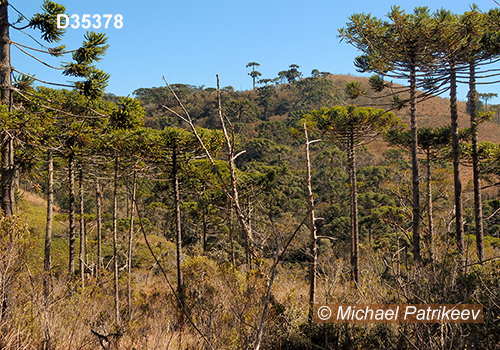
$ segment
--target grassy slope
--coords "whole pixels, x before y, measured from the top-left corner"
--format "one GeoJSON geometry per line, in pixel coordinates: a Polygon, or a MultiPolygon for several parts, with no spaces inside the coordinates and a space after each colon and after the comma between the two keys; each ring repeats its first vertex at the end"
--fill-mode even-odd
{"type": "MultiPolygon", "coordinates": [[[[46,225],[46,201],[36,194],[24,191],[20,191],[18,205],[18,214],[22,219],[30,228],[34,234],[34,238],[36,238],[36,246],[32,256],[32,262],[39,261],[40,263],[32,264],[37,271],[43,267],[44,248],[44,244],[46,225]]],[[[52,266],[56,268],[60,266],[66,266],[68,258],[67,241],[66,228],[67,230],[67,223],[53,219],[53,234],[51,250],[52,252],[52,266]]],[[[55,207],[54,216],[59,212],[55,207]]]]}

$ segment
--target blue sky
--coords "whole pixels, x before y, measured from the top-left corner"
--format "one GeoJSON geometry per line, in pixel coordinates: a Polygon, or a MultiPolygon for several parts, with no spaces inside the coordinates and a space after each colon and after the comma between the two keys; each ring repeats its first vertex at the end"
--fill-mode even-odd
{"type": "MultiPolygon", "coordinates": [[[[297,64],[304,76],[309,76],[313,69],[339,74],[357,74],[352,63],[354,57],[360,53],[346,43],[338,43],[337,29],[344,26],[350,14],[364,12],[383,18],[394,4],[410,12],[417,6],[427,6],[432,10],[444,8],[460,14],[469,9],[471,2],[459,0],[453,1],[401,1],[387,0],[371,1],[283,0],[251,1],[225,0],[204,1],[198,0],[170,1],[148,0],[137,1],[99,0],[60,0],[70,15],[119,14],[123,15],[123,26],[120,30],[113,27],[99,30],[108,34],[110,46],[107,55],[97,66],[112,75],[107,91],[119,95],[128,95],[138,88],[164,85],[162,75],[171,83],[184,83],[199,86],[213,87],[216,83],[215,75],[219,74],[222,86],[232,86],[237,90],[252,89],[252,80],[245,65],[252,61],[260,63],[259,70],[264,78],[275,78],[279,71],[288,69],[289,64],[297,64]]],[[[17,48],[12,47],[12,65],[18,70],[36,75],[39,79],[65,83],[69,79],[22,54],[17,48]]],[[[10,0],[11,4],[28,17],[39,11],[43,0],[10,0]]],[[[69,48],[77,48],[81,43],[86,30],[81,28],[75,29],[69,27],[62,42],[69,48]]],[[[29,37],[11,30],[12,40],[38,47],[29,37]]],[[[476,4],[484,11],[497,6],[493,0],[477,0],[476,4]]],[[[482,86],[479,92],[500,92],[499,85],[482,86]]],[[[467,88],[463,86],[459,88],[460,99],[464,100],[467,88]]],[[[10,9],[11,22],[18,16],[10,9]]],[[[52,60],[50,64],[59,65],[60,59],[52,60]]],[[[34,31],[29,33],[39,38],[34,31]]]]}

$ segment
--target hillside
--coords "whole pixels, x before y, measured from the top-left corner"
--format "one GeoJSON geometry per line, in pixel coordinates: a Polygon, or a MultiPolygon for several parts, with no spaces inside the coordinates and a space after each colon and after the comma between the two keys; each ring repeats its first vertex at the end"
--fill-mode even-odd
{"type": "MultiPolygon", "coordinates": [[[[236,100],[247,101],[247,105],[241,107],[236,113],[233,106],[224,110],[226,114],[242,113],[239,117],[232,120],[238,123],[242,122],[250,124],[250,129],[256,129],[261,122],[268,120],[278,120],[290,126],[296,118],[293,114],[298,111],[305,111],[338,105],[343,105],[342,101],[351,102],[346,99],[343,91],[345,84],[356,80],[361,82],[369,91],[368,79],[364,77],[358,77],[350,75],[329,75],[313,78],[306,78],[292,84],[261,86],[252,91],[235,91],[231,89],[223,89],[223,103],[236,100]]],[[[165,119],[177,125],[178,123],[169,112],[160,107],[164,104],[175,108],[175,104],[166,86],[158,88],[143,88],[136,90],[135,94],[147,112],[146,125],[153,127],[160,127],[165,124],[165,119]]],[[[201,89],[192,85],[180,84],[172,84],[194,118],[198,118],[199,126],[211,126],[208,117],[216,107],[212,99],[215,97],[213,88],[201,89]]],[[[449,98],[438,96],[419,103],[417,107],[417,111],[419,126],[426,127],[446,126],[450,124],[449,109],[449,98]]],[[[500,124],[488,121],[480,125],[479,132],[480,141],[500,142],[500,124]]],[[[466,102],[458,100],[459,128],[470,127],[469,117],[466,112],[466,102]]],[[[359,106],[387,106],[388,99],[369,99],[362,97],[353,102],[359,106]]],[[[392,111],[406,123],[410,123],[407,109],[392,111]]],[[[387,89],[381,93],[370,93],[374,97],[387,93],[387,89]]],[[[395,89],[402,86],[394,83],[395,89]]]]}

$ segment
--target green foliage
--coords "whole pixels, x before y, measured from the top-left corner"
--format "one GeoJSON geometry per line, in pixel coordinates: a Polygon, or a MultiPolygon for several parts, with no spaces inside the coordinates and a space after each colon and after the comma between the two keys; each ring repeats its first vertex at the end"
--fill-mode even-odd
{"type": "Polygon", "coordinates": [[[33,91],[34,78],[28,77],[30,76],[19,74],[21,75],[15,76],[14,76],[12,85],[17,89],[21,90],[22,91],[33,91]]]}
{"type": "Polygon", "coordinates": [[[225,102],[224,107],[225,113],[231,121],[246,122],[250,122],[254,120],[258,113],[258,109],[256,105],[252,101],[241,99],[234,100],[230,100],[225,102]]]}
{"type": "Polygon", "coordinates": [[[323,108],[318,111],[314,111],[305,117],[314,122],[316,128],[341,147],[346,147],[347,140],[352,137],[354,141],[353,148],[383,132],[386,132],[393,128],[402,126],[400,119],[395,117],[393,113],[378,109],[368,108],[357,108],[353,106],[343,107],[338,106],[330,108],[323,108]]]}
{"type": "Polygon", "coordinates": [[[302,73],[298,71],[299,66],[295,64],[291,64],[288,71],[286,71],[286,75],[285,75],[288,82],[288,83],[292,83],[301,78],[302,77],[302,73]]]}
{"type": "MultiPolygon", "coordinates": [[[[65,29],[57,28],[57,14],[65,14],[66,8],[62,5],[58,4],[52,1],[44,0],[43,4],[41,5],[42,13],[38,13],[33,16],[29,21],[29,26],[35,29],[40,30],[42,39],[50,43],[55,42],[59,42],[61,38],[65,32],[65,29]]],[[[60,51],[63,48],[59,48],[60,51]]]]}
{"type": "Polygon", "coordinates": [[[73,58],[74,62],[68,63],[64,66],[65,69],[63,74],[67,76],[82,77],[87,80],[75,83],[75,87],[83,94],[90,99],[101,97],[110,77],[109,75],[91,65],[99,60],[103,57],[109,46],[107,43],[107,38],[104,33],[87,32],[84,37],[84,41],[81,47],[73,53],[73,58]]]}
{"type": "Polygon", "coordinates": [[[70,76],[77,76],[75,77],[87,76],[90,72],[90,64],[100,60],[105,53],[109,46],[107,43],[107,38],[104,33],[87,32],[84,37],[84,41],[81,47],[73,53],[73,59],[75,63],[68,64],[65,68],[64,74],[70,76]]]}
{"type": "Polygon", "coordinates": [[[470,272],[463,275],[458,279],[456,289],[458,293],[455,297],[454,302],[460,301],[464,303],[479,303],[483,305],[483,324],[471,324],[466,326],[468,332],[472,335],[462,340],[464,349],[470,346],[476,346],[480,348],[488,348],[492,344],[496,344],[500,343],[500,337],[498,333],[490,331],[498,321],[498,315],[500,311],[500,307],[496,302],[500,297],[500,279],[498,273],[500,266],[499,261],[494,261],[486,266],[476,265],[470,272]]]}
{"type": "Polygon", "coordinates": [[[376,92],[378,92],[382,91],[385,87],[385,83],[382,76],[377,75],[372,75],[369,79],[369,83],[371,88],[376,92]]]}
{"type": "Polygon", "coordinates": [[[85,73],[84,77],[88,79],[82,82],[76,82],[75,86],[82,94],[90,99],[94,99],[102,96],[104,91],[107,87],[110,76],[109,74],[97,69],[92,67],[85,73]]]}
{"type": "Polygon", "coordinates": [[[130,97],[120,97],[117,106],[118,108],[112,114],[109,121],[110,127],[113,129],[132,129],[142,125],[143,123],[143,117],[145,113],[144,109],[140,106],[140,102],[130,97]]]}
{"type": "MultiPolygon", "coordinates": [[[[436,158],[443,150],[451,145],[451,127],[438,127],[434,128],[418,128],[418,146],[424,153],[436,158]]],[[[401,147],[409,150],[411,146],[411,131],[409,130],[401,131],[403,130],[391,130],[384,134],[384,139],[391,145],[401,147]]]]}
{"type": "Polygon", "coordinates": [[[366,90],[361,84],[359,81],[354,81],[346,84],[345,90],[346,96],[350,99],[355,99],[361,96],[366,95],[366,90]]]}
{"type": "Polygon", "coordinates": [[[392,97],[392,107],[397,110],[401,110],[402,109],[407,105],[407,101],[403,100],[400,96],[396,95],[392,97]]]}
{"type": "Polygon", "coordinates": [[[271,140],[280,144],[288,145],[292,144],[294,140],[293,140],[291,131],[284,122],[276,121],[264,121],[258,125],[256,129],[258,133],[258,138],[265,138],[271,140]]]}

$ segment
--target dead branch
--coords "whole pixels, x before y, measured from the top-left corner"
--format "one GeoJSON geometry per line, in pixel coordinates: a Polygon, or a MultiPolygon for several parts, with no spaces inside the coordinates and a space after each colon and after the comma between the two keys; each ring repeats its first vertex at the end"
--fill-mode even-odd
{"type": "Polygon", "coordinates": [[[230,185],[227,184],[215,163],[213,158],[208,149],[196,130],[195,126],[189,113],[180,99],[164,77],[163,79],[184,113],[184,117],[166,106],[162,107],[171,112],[189,125],[198,142],[202,148],[217,174],[217,175],[223,186],[224,191],[227,197],[231,200],[232,206],[236,212],[240,224],[244,232],[250,255],[254,260],[256,256],[253,247],[253,238],[252,231],[247,222],[247,219],[241,208],[237,186],[236,167],[234,162],[235,158],[241,154],[241,152],[235,156],[234,129],[232,129],[232,139],[228,132],[222,111],[222,107],[220,93],[219,76],[216,74],[217,80],[218,106],[218,113],[224,136],[228,149],[228,158],[231,181],[230,185]]]}

